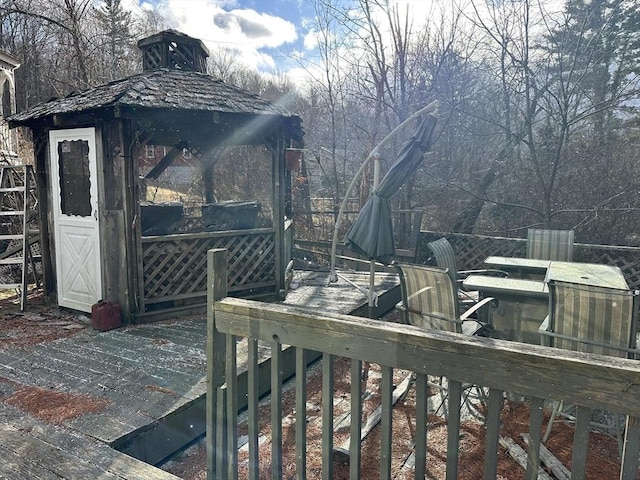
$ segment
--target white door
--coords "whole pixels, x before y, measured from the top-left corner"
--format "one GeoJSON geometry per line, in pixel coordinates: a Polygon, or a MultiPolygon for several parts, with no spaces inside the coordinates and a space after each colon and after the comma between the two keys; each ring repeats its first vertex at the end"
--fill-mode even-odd
{"type": "Polygon", "coordinates": [[[93,304],[102,299],[97,190],[97,170],[95,129],[91,128],[74,129],[51,131],[49,137],[52,180],[52,205],[53,209],[58,305],[90,313],[93,304]]]}

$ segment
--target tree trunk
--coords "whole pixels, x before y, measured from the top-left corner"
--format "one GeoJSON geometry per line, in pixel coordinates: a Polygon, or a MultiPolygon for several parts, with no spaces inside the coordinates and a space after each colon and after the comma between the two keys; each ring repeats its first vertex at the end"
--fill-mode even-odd
{"type": "Polygon", "coordinates": [[[478,196],[472,197],[468,203],[466,208],[459,214],[453,226],[453,231],[461,233],[469,234],[473,233],[476,224],[480,216],[483,207],[485,203],[486,192],[497,176],[496,167],[492,166],[484,175],[477,186],[478,196]]]}

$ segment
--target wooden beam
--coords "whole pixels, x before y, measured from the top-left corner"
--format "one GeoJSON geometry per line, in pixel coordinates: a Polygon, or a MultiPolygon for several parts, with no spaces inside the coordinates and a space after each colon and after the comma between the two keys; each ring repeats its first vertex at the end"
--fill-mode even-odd
{"type": "Polygon", "coordinates": [[[148,172],[144,178],[147,179],[157,179],[173,162],[182,152],[183,148],[187,148],[185,143],[178,143],[153,167],[151,171],[148,172]]]}
{"type": "MultiPolygon", "coordinates": [[[[381,420],[382,416],[382,406],[379,406],[368,418],[366,423],[362,429],[360,439],[361,443],[366,438],[381,420]]],[[[392,404],[394,405],[401,399],[405,397],[409,390],[411,385],[412,374],[410,373],[394,390],[392,394],[392,404]]],[[[349,450],[351,438],[350,436],[341,444],[333,449],[334,458],[336,461],[349,462],[350,456],[350,450],[349,450]]]]}
{"type": "MultiPolygon", "coordinates": [[[[554,476],[559,480],[570,480],[571,476],[571,472],[543,445],[540,445],[540,457],[542,461],[551,471],[554,476]]],[[[528,446],[529,443],[529,434],[524,433],[520,435],[528,446]]]]}
{"type": "MultiPolygon", "coordinates": [[[[224,418],[219,418],[218,399],[219,388],[224,384],[226,344],[224,336],[216,327],[216,318],[215,311],[211,308],[207,308],[207,378],[206,431],[206,464],[208,472],[216,472],[218,460],[215,450],[216,441],[223,428],[224,418]]],[[[208,250],[207,257],[208,282],[207,287],[207,304],[210,305],[227,295],[228,262],[226,250],[222,249],[208,250]]]]}
{"type": "Polygon", "coordinates": [[[266,304],[227,297],[215,304],[217,326],[222,332],[268,340],[272,334],[277,334],[282,343],[377,363],[383,358],[392,367],[456,379],[486,387],[518,392],[522,395],[558,399],[574,402],[577,398],[588,408],[607,409],[624,414],[637,415],[640,411],[639,382],[640,366],[636,360],[606,357],[503,340],[466,336],[448,332],[434,332],[392,323],[329,313],[317,314],[305,309],[275,304],[266,304]],[[421,358],[431,358],[428,370],[421,358]],[[261,326],[256,333],[254,325],[261,326]]]}
{"type": "MultiPolygon", "coordinates": [[[[500,444],[506,449],[509,454],[522,468],[526,470],[527,462],[527,453],[512,439],[508,437],[500,437],[500,444]]],[[[552,477],[548,474],[540,467],[539,468],[537,474],[537,478],[540,480],[552,480],[552,477]]]]}

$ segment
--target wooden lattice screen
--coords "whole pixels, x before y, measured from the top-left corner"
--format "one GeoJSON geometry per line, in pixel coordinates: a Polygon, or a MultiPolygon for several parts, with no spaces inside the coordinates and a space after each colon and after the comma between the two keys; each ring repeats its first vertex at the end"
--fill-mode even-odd
{"type": "MultiPolygon", "coordinates": [[[[457,257],[459,270],[469,270],[483,268],[483,261],[489,256],[495,255],[499,256],[526,257],[526,239],[519,239],[469,235],[453,233],[442,233],[426,231],[421,231],[417,259],[417,263],[425,263],[427,259],[426,244],[443,236],[448,239],[453,246],[457,257]]],[[[620,267],[630,288],[635,289],[640,289],[640,247],[608,246],[576,243],[574,247],[574,261],[579,262],[607,264],[620,267]]]]}
{"type": "Polygon", "coordinates": [[[149,70],[157,68],[168,68],[206,73],[206,61],[208,54],[204,45],[201,41],[175,31],[164,31],[142,40],[137,43],[142,52],[143,60],[143,70],[149,70]]]}
{"type": "Polygon", "coordinates": [[[276,293],[277,286],[275,268],[275,235],[272,229],[250,230],[243,234],[218,232],[149,237],[142,237],[143,255],[144,303],[148,305],[163,302],[192,299],[201,299],[206,302],[207,284],[207,250],[215,248],[223,248],[228,250],[228,291],[239,296],[250,296],[259,294],[276,293]]]}

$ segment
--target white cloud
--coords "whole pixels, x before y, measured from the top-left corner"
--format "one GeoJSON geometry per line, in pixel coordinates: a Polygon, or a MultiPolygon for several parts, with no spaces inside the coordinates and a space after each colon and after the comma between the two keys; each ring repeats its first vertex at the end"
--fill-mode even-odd
{"type": "Polygon", "coordinates": [[[318,44],[318,33],[316,30],[312,29],[308,31],[308,33],[304,36],[303,43],[305,49],[310,50],[317,48],[318,44]]]}
{"type": "MultiPolygon", "coordinates": [[[[275,59],[260,49],[269,48],[277,48],[297,40],[296,26],[285,19],[251,9],[237,8],[239,2],[226,0],[160,0],[155,2],[155,7],[168,21],[172,28],[203,41],[211,52],[221,47],[233,49],[239,53],[239,59],[249,67],[260,70],[274,68],[276,64],[275,59]]],[[[140,0],[140,6],[150,3],[146,0],[140,0]]]]}

